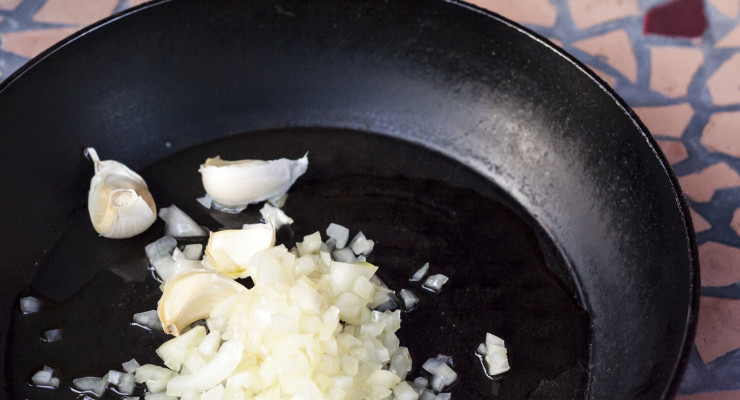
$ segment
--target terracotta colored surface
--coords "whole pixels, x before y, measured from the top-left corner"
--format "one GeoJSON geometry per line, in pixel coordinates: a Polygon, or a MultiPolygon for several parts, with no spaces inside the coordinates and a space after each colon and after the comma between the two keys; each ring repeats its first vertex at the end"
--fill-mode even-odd
{"type": "Polygon", "coordinates": [[[680,184],[683,189],[693,201],[700,202],[707,202],[711,200],[716,190],[720,189],[740,186],[740,175],[724,162],[713,165],[707,168],[702,171],[679,178],[680,184]]]}
{"type": "Polygon", "coordinates": [[[719,68],[707,81],[707,85],[711,94],[714,104],[721,105],[740,104],[740,53],[737,53],[724,62],[719,68]]]}
{"type": "Polygon", "coordinates": [[[730,225],[732,229],[736,232],[739,237],[740,235],[740,208],[739,208],[734,211],[732,221],[731,219],[730,225]]]}
{"type": "Polygon", "coordinates": [[[522,1],[500,0],[472,0],[469,2],[485,9],[492,10],[510,19],[523,23],[544,26],[552,26],[556,23],[557,9],[551,4],[549,0],[534,0],[522,1]]]}
{"type": "Polygon", "coordinates": [[[699,246],[699,255],[702,267],[701,274],[701,281],[703,286],[710,287],[718,287],[730,285],[740,280],[740,264],[734,263],[740,256],[740,249],[719,243],[715,242],[707,242],[699,246]]]}
{"type": "Polygon", "coordinates": [[[706,230],[711,229],[711,224],[707,220],[694,210],[690,208],[690,212],[694,229],[695,229],[695,232],[702,232],[706,230]]]}
{"type": "Polygon", "coordinates": [[[740,400],[740,391],[723,391],[719,392],[708,392],[690,395],[680,395],[674,398],[677,400],[740,400]]]}
{"type": "Polygon", "coordinates": [[[716,8],[719,12],[730,18],[736,18],[740,9],[740,0],[707,0],[709,4],[716,8]]]}
{"type": "Polygon", "coordinates": [[[703,132],[701,140],[701,144],[709,150],[728,154],[736,157],[740,157],[740,112],[720,112],[712,115],[703,132]]]}
{"type": "MultiPolygon", "coordinates": [[[[740,112],[740,0],[474,0],[477,4],[524,24],[576,56],[598,74],[630,104],[650,131],[659,138],[658,144],[672,164],[692,208],[691,213],[703,262],[702,315],[699,321],[699,332],[677,400],[740,400],[740,299],[740,282],[735,282],[740,261],[740,124],[734,116],[740,112]],[[643,29],[658,35],[644,34],[643,29]]],[[[26,60],[83,25],[126,7],[142,4],[144,0],[0,0],[0,79],[8,76],[26,60]]]]}
{"type": "Polygon", "coordinates": [[[674,164],[684,160],[688,157],[688,152],[685,146],[679,141],[671,141],[661,140],[657,142],[664,153],[669,163],[674,164]]]}
{"type": "Polygon", "coordinates": [[[626,31],[622,30],[615,30],[602,35],[579,41],[572,44],[572,46],[598,58],[602,58],[609,64],[630,80],[634,82],[637,76],[637,61],[632,49],[632,45],[626,31]]]}
{"type": "Polygon", "coordinates": [[[602,23],[630,16],[640,15],[639,5],[637,0],[568,0],[568,4],[571,16],[575,26],[580,29],[588,28],[602,23]]]}
{"type": "Polygon", "coordinates": [[[615,86],[617,79],[611,75],[605,72],[604,71],[594,67],[590,68],[603,80],[610,86],[615,86]]]}
{"type": "Polygon", "coordinates": [[[103,18],[111,14],[118,2],[117,0],[96,0],[87,6],[88,0],[47,0],[46,4],[35,14],[34,20],[42,22],[59,23],[74,25],[77,24],[81,25],[88,24],[103,18]]]}
{"type": "Polygon", "coordinates": [[[16,8],[23,0],[0,0],[0,10],[11,10],[16,8]]]}
{"type": "Polygon", "coordinates": [[[702,51],[698,49],[684,47],[662,46],[651,48],[651,69],[650,88],[669,97],[681,97],[687,95],[689,85],[695,73],[703,63],[704,59],[702,51]]]}
{"type": "Polygon", "coordinates": [[[725,354],[730,351],[740,347],[740,300],[718,298],[702,296],[700,303],[699,322],[700,325],[697,333],[695,342],[700,356],[703,362],[707,363],[725,354]]]}
{"type": "Polygon", "coordinates": [[[685,103],[675,105],[651,107],[635,107],[634,110],[642,121],[648,128],[652,134],[681,138],[685,130],[694,114],[691,104],[685,103]]]}
{"type": "Polygon", "coordinates": [[[0,48],[5,51],[11,52],[28,58],[33,57],[57,42],[77,31],[77,28],[60,28],[58,29],[52,29],[28,31],[14,32],[0,34],[0,48]]]}
{"type": "Polygon", "coordinates": [[[725,48],[740,47],[740,25],[734,29],[724,36],[717,42],[716,47],[719,48],[725,48]]]}
{"type": "Polygon", "coordinates": [[[704,11],[704,6],[702,0],[672,0],[656,6],[648,11],[644,19],[643,32],[650,34],[654,34],[675,37],[694,38],[699,37],[703,34],[707,27],[707,21],[704,11]]]}

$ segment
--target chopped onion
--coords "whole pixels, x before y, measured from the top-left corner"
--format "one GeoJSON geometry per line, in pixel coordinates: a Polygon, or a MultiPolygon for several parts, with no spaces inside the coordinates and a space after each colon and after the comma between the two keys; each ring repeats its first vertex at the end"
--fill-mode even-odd
{"type": "Polygon", "coordinates": [[[429,383],[427,378],[422,377],[418,377],[414,379],[413,384],[415,387],[420,388],[427,388],[429,383]]]}
{"type": "Polygon", "coordinates": [[[486,336],[486,344],[479,344],[477,351],[483,358],[486,363],[487,368],[487,373],[491,376],[499,375],[509,370],[510,366],[508,362],[507,351],[503,340],[493,334],[487,333],[486,336]]]}
{"type": "Polygon", "coordinates": [[[408,350],[408,348],[401,346],[396,353],[391,359],[389,370],[399,376],[403,380],[405,380],[408,373],[412,368],[412,360],[408,350]]]}
{"type": "Polygon", "coordinates": [[[184,392],[188,390],[203,391],[207,390],[225,380],[236,368],[242,360],[244,350],[244,346],[243,342],[234,340],[225,342],[211,361],[204,366],[199,373],[194,376],[177,376],[171,379],[167,385],[167,394],[171,396],[182,396],[184,392]]]}
{"type": "Polygon", "coordinates": [[[431,374],[435,374],[437,370],[444,362],[441,360],[434,358],[429,358],[422,366],[422,368],[431,374]]]}
{"type": "Polygon", "coordinates": [[[408,384],[408,382],[402,381],[393,389],[394,396],[394,400],[416,400],[419,398],[419,394],[413,389],[411,385],[408,384]]]}
{"type": "Polygon", "coordinates": [[[451,398],[451,393],[438,393],[435,398],[435,400],[450,400],[451,398]]]}
{"type": "Polygon", "coordinates": [[[341,249],[345,248],[349,239],[349,229],[341,225],[333,223],[330,223],[326,230],[326,234],[329,238],[333,238],[336,242],[335,244],[337,249],[341,249]]]}
{"type": "Polygon", "coordinates": [[[405,309],[409,310],[416,306],[419,302],[419,298],[410,290],[406,289],[401,289],[400,293],[399,293],[404,303],[405,309]]]}
{"type": "Polygon", "coordinates": [[[428,277],[423,284],[423,287],[435,292],[439,292],[444,284],[450,279],[446,276],[441,274],[436,274],[428,277]]]}
{"type": "Polygon", "coordinates": [[[266,202],[260,210],[263,221],[271,223],[276,230],[283,226],[293,224],[293,219],[286,215],[286,214],[281,208],[275,207],[270,204],[266,202]]]}
{"type": "Polygon", "coordinates": [[[139,366],[140,368],[140,364],[134,359],[129,360],[129,361],[122,363],[122,367],[126,373],[134,373],[139,366]]]}
{"type": "Polygon", "coordinates": [[[355,263],[356,259],[355,255],[350,248],[341,248],[332,252],[332,257],[337,261],[347,263],[355,263]]]}
{"type": "Polygon", "coordinates": [[[189,260],[201,260],[203,255],[203,244],[190,244],[183,247],[182,253],[185,258],[189,260]]]}
{"type": "Polygon", "coordinates": [[[169,369],[150,364],[146,364],[137,368],[135,375],[135,383],[146,383],[147,389],[149,392],[156,393],[165,392],[168,383],[176,374],[169,369]]]}
{"type": "Polygon", "coordinates": [[[424,389],[421,394],[419,398],[419,400],[434,400],[436,396],[435,393],[430,391],[426,389],[424,389]]]}
{"type": "Polygon", "coordinates": [[[456,372],[445,363],[441,363],[433,374],[431,381],[431,388],[436,392],[440,392],[446,387],[452,384],[457,380],[457,376],[456,372]]]}
{"type": "Polygon", "coordinates": [[[44,332],[44,335],[47,342],[54,342],[62,340],[62,334],[60,329],[51,329],[53,330],[48,330],[44,332]]]}
{"type": "Polygon", "coordinates": [[[78,378],[73,380],[73,386],[81,392],[85,393],[89,393],[93,394],[99,398],[103,395],[106,389],[108,384],[107,379],[107,375],[103,378],[97,377],[88,377],[78,378]]]}
{"type": "Polygon", "coordinates": [[[145,394],[145,400],[177,400],[177,397],[170,396],[165,393],[152,393],[150,392],[145,394]]]}
{"type": "Polygon", "coordinates": [[[410,281],[421,281],[428,272],[430,267],[428,262],[425,263],[425,264],[414,273],[410,279],[410,281]]]}
{"type": "Polygon", "coordinates": [[[53,377],[53,372],[50,368],[45,366],[44,369],[37,372],[33,375],[31,379],[33,384],[40,387],[50,388],[54,389],[58,388],[60,383],[59,378],[53,377]]]}
{"type": "MultiPolygon", "coordinates": [[[[135,389],[135,379],[134,374],[128,373],[121,373],[118,379],[118,383],[116,383],[116,387],[118,392],[123,395],[129,395],[133,393],[135,389]]],[[[109,379],[110,382],[110,376],[109,379]]]]}
{"type": "Polygon", "coordinates": [[[207,194],[202,197],[196,199],[197,202],[207,209],[210,209],[212,204],[212,198],[207,194]]]}
{"type": "Polygon", "coordinates": [[[35,297],[29,296],[28,297],[24,297],[20,299],[20,307],[22,314],[28,314],[35,313],[39,311],[41,307],[41,301],[35,297]]]}
{"type": "Polygon", "coordinates": [[[372,251],[374,247],[374,241],[367,239],[365,235],[360,230],[355,236],[352,240],[349,245],[355,255],[368,256],[372,251]]]}
{"type": "Polygon", "coordinates": [[[184,212],[174,205],[169,207],[160,209],[159,213],[159,217],[165,221],[166,225],[166,234],[175,237],[194,237],[207,236],[207,232],[201,227],[184,212]]]}
{"type": "Polygon", "coordinates": [[[162,325],[160,321],[156,310],[152,310],[148,311],[134,314],[133,318],[133,322],[138,325],[144,327],[154,330],[161,329],[162,325]]]}

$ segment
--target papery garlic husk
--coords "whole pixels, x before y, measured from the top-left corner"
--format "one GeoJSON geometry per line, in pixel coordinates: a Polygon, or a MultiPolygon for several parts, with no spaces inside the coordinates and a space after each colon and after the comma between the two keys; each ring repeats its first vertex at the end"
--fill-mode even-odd
{"type": "Polygon", "coordinates": [[[225,161],[218,156],[214,158],[209,158],[199,169],[206,192],[212,198],[214,208],[225,212],[238,213],[245,209],[249,204],[278,198],[287,192],[296,180],[307,171],[308,164],[307,154],[296,160],[291,160],[284,158],[269,161],[253,160],[225,161]]]}
{"type": "Polygon", "coordinates": [[[254,224],[244,225],[242,229],[234,230],[224,230],[216,232],[212,232],[205,250],[204,264],[227,276],[234,278],[245,277],[247,267],[251,258],[257,253],[273,247],[276,239],[275,228],[271,223],[263,224],[254,224]]]}
{"type": "Polygon", "coordinates": [[[91,181],[88,202],[88,210],[94,229],[101,235],[108,238],[128,238],[140,234],[150,227],[156,219],[156,207],[153,199],[143,178],[120,162],[112,160],[101,161],[94,148],[86,148],[85,153],[95,164],[95,174],[91,181]]]}
{"type": "Polygon", "coordinates": [[[178,336],[183,329],[192,323],[208,316],[214,306],[221,301],[232,295],[248,291],[246,287],[216,271],[190,271],[175,275],[165,281],[163,288],[163,295],[159,301],[157,311],[165,333],[178,336]]]}

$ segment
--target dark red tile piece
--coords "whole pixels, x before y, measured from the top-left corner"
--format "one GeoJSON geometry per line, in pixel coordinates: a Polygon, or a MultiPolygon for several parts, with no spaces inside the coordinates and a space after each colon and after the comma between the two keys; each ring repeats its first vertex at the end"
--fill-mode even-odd
{"type": "Polygon", "coordinates": [[[708,24],[704,9],[704,5],[702,0],[672,0],[662,4],[655,6],[646,13],[643,24],[643,33],[660,35],[673,37],[694,38],[701,37],[707,28],[708,24]]]}

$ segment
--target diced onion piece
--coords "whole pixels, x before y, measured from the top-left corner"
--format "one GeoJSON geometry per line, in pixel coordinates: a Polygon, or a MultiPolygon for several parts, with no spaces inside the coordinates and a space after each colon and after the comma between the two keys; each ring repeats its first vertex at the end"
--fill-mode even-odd
{"type": "Polygon", "coordinates": [[[405,380],[408,373],[412,368],[412,360],[408,350],[406,347],[401,346],[396,353],[391,359],[389,370],[399,376],[403,380],[405,380]]]}
{"type": "Polygon", "coordinates": [[[209,389],[226,379],[236,368],[243,357],[244,345],[242,341],[226,341],[221,347],[213,359],[204,366],[199,373],[193,376],[178,376],[171,379],[167,385],[167,394],[171,396],[182,396],[185,391],[189,390],[204,391],[209,389]]]}
{"type": "Polygon", "coordinates": [[[426,389],[424,389],[421,394],[419,398],[419,400],[434,400],[436,397],[435,393],[426,389]]]}
{"type": "Polygon", "coordinates": [[[122,367],[126,373],[133,373],[137,370],[136,369],[141,365],[134,359],[129,360],[129,361],[122,363],[122,367]]]}
{"type": "Polygon", "coordinates": [[[33,375],[31,379],[33,384],[37,386],[56,389],[59,385],[59,379],[53,376],[53,371],[52,371],[46,367],[45,368],[37,372],[33,375]]]}
{"type": "Polygon", "coordinates": [[[122,398],[122,400],[140,400],[140,397],[136,396],[129,396],[122,398]]]}
{"type": "Polygon", "coordinates": [[[41,301],[35,297],[29,296],[28,297],[24,297],[20,299],[20,307],[22,314],[28,314],[35,313],[39,311],[41,307],[41,301]]]}
{"type": "Polygon", "coordinates": [[[145,400],[177,400],[177,397],[170,396],[165,393],[152,393],[150,392],[145,394],[145,400]]]}
{"type": "Polygon", "coordinates": [[[333,238],[336,242],[335,244],[337,249],[341,249],[345,248],[349,239],[349,229],[341,225],[333,223],[330,223],[326,230],[326,234],[329,238],[333,238]]]}
{"type": "Polygon", "coordinates": [[[108,384],[107,380],[107,376],[102,378],[98,377],[88,377],[78,378],[73,380],[73,386],[81,392],[91,393],[97,396],[98,398],[103,396],[108,384]]]}
{"type": "Polygon", "coordinates": [[[404,303],[405,309],[409,310],[416,306],[419,302],[419,298],[410,290],[406,289],[401,289],[400,293],[399,293],[404,303]]]}
{"type": "Polygon", "coordinates": [[[147,256],[150,260],[158,258],[164,255],[169,256],[177,245],[177,241],[174,237],[167,235],[149,244],[145,247],[145,251],[147,256]]]}
{"type": "Polygon", "coordinates": [[[414,379],[413,384],[415,387],[420,388],[427,388],[429,383],[427,378],[423,377],[418,377],[414,379]]]}
{"type": "Polygon", "coordinates": [[[299,255],[304,256],[306,255],[317,254],[320,250],[322,242],[321,237],[319,232],[314,233],[303,238],[303,242],[297,243],[297,248],[299,255]]]}
{"type": "Polygon", "coordinates": [[[451,393],[439,393],[435,396],[435,400],[450,400],[451,398],[451,393]]]}
{"type": "Polygon", "coordinates": [[[61,341],[62,339],[62,334],[60,329],[52,329],[44,332],[44,336],[47,342],[52,342],[61,341]]]}
{"type": "Polygon", "coordinates": [[[436,392],[440,392],[446,387],[452,384],[457,380],[457,376],[456,372],[445,363],[441,363],[438,367],[433,374],[431,381],[431,388],[436,392]]]}
{"type": "Polygon", "coordinates": [[[175,371],[179,371],[182,364],[185,360],[186,353],[189,348],[197,346],[206,335],[206,329],[202,326],[197,326],[192,329],[179,336],[169,340],[160,346],[156,351],[157,355],[163,360],[166,366],[175,371]]]}
{"type": "Polygon", "coordinates": [[[114,385],[118,385],[120,378],[121,377],[123,373],[119,371],[113,370],[109,370],[107,374],[107,382],[110,384],[114,385]]]}
{"type": "Polygon", "coordinates": [[[212,200],[210,196],[207,194],[202,197],[196,199],[197,202],[207,209],[210,209],[212,204],[212,200]]]}
{"type": "Polygon", "coordinates": [[[203,253],[203,244],[189,244],[184,247],[182,253],[185,258],[189,260],[201,260],[203,253]]]}
{"type": "Polygon", "coordinates": [[[417,282],[417,281],[421,281],[428,272],[430,267],[428,262],[425,263],[425,264],[414,273],[410,279],[410,281],[417,282]]]}
{"type": "Polygon", "coordinates": [[[207,236],[208,233],[190,217],[184,212],[174,205],[169,207],[159,209],[159,216],[166,224],[166,234],[175,237],[196,237],[207,236]]]}
{"type": "Polygon", "coordinates": [[[152,310],[148,311],[134,314],[133,318],[133,322],[141,326],[154,330],[161,329],[161,323],[157,314],[157,310],[152,310]]]}
{"type": "Polygon", "coordinates": [[[416,392],[408,382],[403,381],[396,385],[393,389],[394,396],[394,400],[417,400],[419,397],[419,393],[416,392]]]}
{"type": "Polygon", "coordinates": [[[260,210],[260,213],[264,221],[271,223],[276,230],[283,226],[293,224],[293,219],[286,215],[286,214],[281,208],[275,207],[266,202],[260,210]]]}
{"type": "Polygon", "coordinates": [[[349,245],[355,255],[368,256],[372,251],[374,247],[374,241],[367,239],[365,235],[360,230],[355,236],[352,240],[349,245]]]}
{"type": "Polygon", "coordinates": [[[129,395],[133,393],[135,389],[134,375],[130,373],[122,373],[120,376],[116,385],[118,392],[123,395],[129,395]]]}
{"type": "Polygon", "coordinates": [[[356,259],[355,255],[350,248],[341,248],[332,252],[332,257],[337,261],[347,263],[355,263],[356,259]]]}
{"type": "Polygon", "coordinates": [[[449,279],[447,276],[440,274],[436,274],[428,277],[423,284],[424,287],[433,291],[436,292],[440,291],[442,287],[449,279]]]}
{"type": "Polygon", "coordinates": [[[498,375],[509,370],[510,366],[508,362],[507,351],[503,340],[493,334],[487,333],[486,336],[486,344],[480,344],[477,351],[485,360],[487,368],[487,373],[492,376],[498,375]]]}
{"type": "Polygon", "coordinates": [[[135,377],[135,383],[146,383],[148,392],[157,393],[166,391],[167,384],[176,374],[171,370],[151,364],[146,364],[141,366],[136,370],[135,377]]]}

